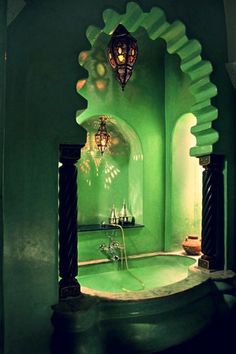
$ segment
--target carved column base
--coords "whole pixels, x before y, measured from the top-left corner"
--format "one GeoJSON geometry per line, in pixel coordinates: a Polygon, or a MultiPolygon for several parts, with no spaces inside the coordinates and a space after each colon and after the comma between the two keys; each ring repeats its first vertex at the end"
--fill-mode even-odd
{"type": "Polygon", "coordinates": [[[78,282],[75,278],[71,278],[69,279],[61,279],[59,283],[59,297],[60,299],[64,299],[72,297],[77,297],[81,295],[81,290],[80,285],[78,282]]]}
{"type": "Polygon", "coordinates": [[[203,255],[200,259],[199,257],[198,264],[198,266],[205,269],[210,270],[214,270],[219,268],[219,266],[218,266],[215,258],[206,256],[207,255],[203,255]]]}

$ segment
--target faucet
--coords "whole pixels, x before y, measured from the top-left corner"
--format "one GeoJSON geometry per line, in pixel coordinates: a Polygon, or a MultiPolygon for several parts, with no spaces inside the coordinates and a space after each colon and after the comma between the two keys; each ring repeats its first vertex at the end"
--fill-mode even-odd
{"type": "MultiPolygon", "coordinates": [[[[112,260],[113,262],[118,261],[120,260],[121,264],[121,269],[124,270],[124,265],[126,271],[141,284],[142,288],[141,290],[145,289],[145,285],[141,279],[140,279],[134,274],[129,270],[128,263],[128,259],[126,249],[125,238],[124,231],[122,226],[118,224],[106,224],[104,221],[101,225],[106,226],[106,225],[116,227],[120,229],[122,238],[122,244],[120,245],[112,236],[108,236],[109,238],[109,242],[107,246],[105,243],[100,244],[99,248],[101,252],[102,252],[106,255],[108,259],[112,260]],[[119,252],[120,256],[117,254],[119,252]]],[[[125,291],[132,291],[127,289],[123,288],[121,288],[125,291]]]]}
{"type": "Polygon", "coordinates": [[[104,243],[100,244],[99,249],[101,252],[105,254],[107,258],[115,262],[115,261],[119,261],[120,257],[119,255],[121,248],[121,247],[118,241],[115,240],[112,236],[108,236],[109,240],[108,245],[107,245],[104,243]]]}
{"type": "Polygon", "coordinates": [[[107,224],[104,222],[101,223],[102,227],[111,226],[116,229],[120,229],[122,238],[122,242],[120,245],[112,236],[108,236],[109,238],[109,244],[107,245],[104,243],[101,244],[99,248],[101,252],[105,254],[107,258],[113,261],[119,261],[120,259],[120,263],[121,269],[124,269],[124,265],[127,270],[128,270],[128,264],[126,248],[125,241],[124,231],[122,226],[118,224],[107,224]]]}

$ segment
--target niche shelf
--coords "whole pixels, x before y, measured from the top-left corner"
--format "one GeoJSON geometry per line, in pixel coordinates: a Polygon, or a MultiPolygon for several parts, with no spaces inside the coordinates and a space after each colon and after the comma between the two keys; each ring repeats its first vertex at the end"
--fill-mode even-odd
{"type": "MultiPolygon", "coordinates": [[[[117,229],[117,230],[119,229],[116,225],[112,226],[113,225],[92,224],[88,224],[90,225],[78,225],[78,231],[81,232],[98,231],[110,230],[117,229]]],[[[125,229],[137,228],[141,228],[145,226],[142,224],[135,224],[133,225],[123,225],[122,227],[125,229]]]]}

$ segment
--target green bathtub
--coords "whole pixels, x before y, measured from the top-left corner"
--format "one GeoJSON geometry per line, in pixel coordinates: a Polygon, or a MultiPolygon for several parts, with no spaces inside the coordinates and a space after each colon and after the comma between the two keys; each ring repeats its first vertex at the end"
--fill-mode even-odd
{"type": "Polygon", "coordinates": [[[183,256],[173,255],[160,255],[156,256],[143,257],[132,259],[128,259],[128,271],[125,262],[112,262],[97,264],[92,264],[79,267],[79,275],[77,279],[86,293],[91,293],[87,288],[98,291],[97,294],[101,296],[107,296],[109,299],[110,293],[136,292],[158,288],[178,282],[188,277],[189,273],[189,267],[195,264],[195,259],[183,256]]]}
{"type": "Polygon", "coordinates": [[[214,323],[220,321],[226,309],[222,295],[218,290],[212,277],[196,268],[195,259],[179,255],[168,255],[160,254],[155,256],[141,257],[128,260],[128,270],[120,262],[114,263],[110,262],[99,264],[89,264],[80,266],[78,280],[81,285],[82,294],[81,298],[69,300],[54,307],[54,313],[52,319],[55,328],[56,338],[56,343],[62,347],[63,338],[66,338],[65,354],[118,354],[122,353],[133,354],[141,354],[156,353],[190,340],[204,331],[214,323]],[[71,350],[67,345],[71,342],[71,350]]]}

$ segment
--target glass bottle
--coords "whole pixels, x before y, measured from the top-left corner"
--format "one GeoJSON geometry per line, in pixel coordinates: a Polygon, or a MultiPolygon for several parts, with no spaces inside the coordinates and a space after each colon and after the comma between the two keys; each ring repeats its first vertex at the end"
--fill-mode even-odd
{"type": "Polygon", "coordinates": [[[117,219],[116,216],[116,212],[114,204],[113,204],[110,215],[109,220],[109,224],[116,224],[117,219]]]}
{"type": "Polygon", "coordinates": [[[122,206],[119,217],[119,220],[121,224],[127,223],[128,219],[127,210],[126,202],[124,199],[122,206]]]}

